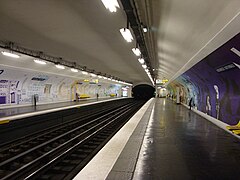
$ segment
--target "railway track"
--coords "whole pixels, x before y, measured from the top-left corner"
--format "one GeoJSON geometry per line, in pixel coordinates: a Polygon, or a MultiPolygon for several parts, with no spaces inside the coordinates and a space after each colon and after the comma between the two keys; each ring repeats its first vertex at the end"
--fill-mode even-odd
{"type": "Polygon", "coordinates": [[[90,108],[86,106],[79,108],[74,108],[77,109],[74,113],[74,114],[63,116],[62,119],[68,119],[59,124],[55,125],[41,131],[37,131],[36,133],[31,133],[30,135],[21,137],[14,140],[0,145],[0,162],[6,159],[10,158],[11,154],[13,153],[17,151],[25,151],[23,143],[24,144],[34,140],[36,143],[38,140],[36,141],[37,138],[42,136],[45,134],[49,136],[50,139],[52,137],[51,132],[55,137],[59,132],[59,135],[63,131],[68,131],[68,130],[80,125],[85,121],[88,121],[89,119],[93,119],[97,117],[105,114],[112,111],[114,109],[125,105],[131,102],[133,100],[129,99],[125,99],[127,100],[121,100],[116,103],[112,101],[105,103],[95,104],[90,106],[90,108]],[[9,150],[12,153],[8,153],[9,150]],[[58,130],[61,129],[61,131],[58,130]],[[22,145],[21,147],[19,146],[22,145]]]}
{"type": "Polygon", "coordinates": [[[125,123],[145,102],[134,101],[128,103],[106,108],[105,111],[98,111],[93,114],[89,114],[79,120],[75,119],[62,125],[47,129],[48,130],[37,133],[31,138],[29,137],[22,142],[16,141],[11,144],[8,144],[0,149],[0,178],[3,179],[72,179],[102,147],[125,123]]]}
{"type": "MultiPolygon", "coordinates": [[[[121,99],[116,102],[112,101],[100,103],[95,104],[87,106],[73,108],[72,110],[62,111],[58,111],[60,112],[54,115],[58,117],[57,118],[53,118],[53,123],[47,124],[49,125],[44,128],[43,126],[43,131],[40,129],[34,132],[35,131],[33,131],[29,133],[31,135],[26,135],[20,136],[14,140],[9,141],[0,144],[0,157],[2,153],[3,148],[8,149],[12,147],[12,146],[16,146],[18,142],[22,143],[22,142],[32,138],[42,134],[46,132],[46,128],[49,132],[60,127],[64,126],[69,123],[79,122],[79,121],[96,117],[111,111],[111,110],[115,108],[120,107],[132,101],[132,99],[121,99]],[[60,121],[57,119],[61,119],[60,121]]],[[[39,122],[39,120],[35,120],[35,122],[29,124],[28,121],[24,121],[21,119],[17,121],[21,121],[22,127],[18,127],[18,129],[14,128],[10,129],[4,129],[6,130],[1,129],[0,134],[5,132],[5,131],[9,132],[20,131],[18,130],[24,131],[26,127],[30,126],[30,128],[37,129],[33,126],[39,126],[44,120],[46,116],[42,117],[44,119],[39,122]]],[[[1,156],[0,158],[0,161],[2,161],[1,156]]],[[[50,112],[50,116],[53,117],[51,114],[50,112]]]]}

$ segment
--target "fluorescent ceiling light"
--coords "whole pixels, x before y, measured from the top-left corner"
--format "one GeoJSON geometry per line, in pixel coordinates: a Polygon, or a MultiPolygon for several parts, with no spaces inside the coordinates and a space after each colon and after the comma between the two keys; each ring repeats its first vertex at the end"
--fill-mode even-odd
{"type": "Polygon", "coordinates": [[[149,78],[151,81],[154,86],[154,82],[152,78],[150,73],[147,73],[149,78]]]}
{"type": "Polygon", "coordinates": [[[117,0],[101,0],[104,5],[106,8],[107,9],[111,12],[116,12],[118,7],[119,9],[120,7],[117,0]]]}
{"type": "Polygon", "coordinates": [[[71,68],[71,71],[74,72],[78,72],[78,70],[73,68],[71,68]]]}
{"type": "Polygon", "coordinates": [[[91,76],[96,77],[97,75],[93,73],[90,73],[91,76]]]}
{"type": "Polygon", "coordinates": [[[132,42],[133,38],[133,37],[129,29],[127,28],[124,28],[120,29],[120,31],[124,39],[128,42],[132,42]]]}
{"type": "Polygon", "coordinates": [[[82,70],[82,74],[87,75],[88,73],[89,72],[83,71],[82,70]]]}
{"type": "Polygon", "coordinates": [[[44,65],[46,64],[46,62],[38,59],[34,59],[34,62],[39,64],[44,65]]]}
{"type": "Polygon", "coordinates": [[[107,78],[107,80],[111,80],[111,78],[107,78]]]}
{"type": "Polygon", "coordinates": [[[146,66],[145,64],[141,66],[145,69],[147,68],[147,65],[146,66]]]}
{"type": "Polygon", "coordinates": [[[98,78],[103,78],[103,76],[99,75],[98,74],[98,78]]]}
{"type": "Polygon", "coordinates": [[[107,77],[103,77],[103,79],[107,79],[107,77]]]}
{"type": "MultiPolygon", "coordinates": [[[[123,82],[121,83],[129,86],[132,86],[132,84],[126,82],[123,82]]],[[[128,89],[130,87],[125,87],[128,89]]]]}
{"type": "Polygon", "coordinates": [[[143,27],[143,31],[146,33],[148,31],[147,27],[143,27]]]}
{"type": "Polygon", "coordinates": [[[240,50],[239,52],[236,48],[232,47],[234,48],[231,48],[232,53],[233,52],[240,57],[240,50]]]}
{"type": "Polygon", "coordinates": [[[140,50],[137,48],[132,48],[133,53],[137,56],[140,56],[141,54],[140,50]]]}
{"type": "Polygon", "coordinates": [[[62,65],[59,64],[55,65],[58,69],[64,69],[66,68],[62,65]]]}
{"type": "Polygon", "coordinates": [[[145,62],[143,58],[139,58],[138,61],[142,64],[146,63],[145,62]]]}
{"type": "Polygon", "coordinates": [[[8,56],[14,58],[20,58],[20,56],[16,54],[10,52],[2,51],[2,54],[6,56],[8,56]]]}

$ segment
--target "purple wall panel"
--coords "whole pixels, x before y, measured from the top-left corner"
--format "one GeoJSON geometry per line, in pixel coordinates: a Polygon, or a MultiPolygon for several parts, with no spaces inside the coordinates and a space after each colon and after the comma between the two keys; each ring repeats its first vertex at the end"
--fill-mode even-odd
{"type": "Polygon", "coordinates": [[[183,85],[187,90],[188,98],[193,97],[196,105],[197,109],[214,117],[220,120],[229,124],[236,124],[240,119],[240,65],[240,57],[230,50],[234,47],[234,48],[240,51],[240,34],[238,34],[222,46],[209,55],[175,80],[177,82],[183,85]]]}

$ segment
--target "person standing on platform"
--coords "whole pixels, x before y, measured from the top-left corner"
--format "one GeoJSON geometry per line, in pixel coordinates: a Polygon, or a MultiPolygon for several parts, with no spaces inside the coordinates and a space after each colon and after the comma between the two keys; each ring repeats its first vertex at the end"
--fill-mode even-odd
{"type": "Polygon", "coordinates": [[[96,95],[97,97],[97,101],[99,97],[99,96],[98,92],[96,95]]]}
{"type": "Polygon", "coordinates": [[[193,98],[191,98],[189,102],[189,107],[191,111],[192,106],[192,102],[193,98]]]}
{"type": "Polygon", "coordinates": [[[75,96],[75,100],[76,102],[79,101],[79,94],[76,92],[75,96]]]}

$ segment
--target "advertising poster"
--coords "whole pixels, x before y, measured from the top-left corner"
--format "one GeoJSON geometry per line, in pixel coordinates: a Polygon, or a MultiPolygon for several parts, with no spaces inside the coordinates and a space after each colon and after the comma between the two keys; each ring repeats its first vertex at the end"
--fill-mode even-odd
{"type": "Polygon", "coordinates": [[[0,80],[0,104],[6,104],[10,103],[9,99],[11,98],[9,96],[10,92],[9,81],[7,80],[0,80]]]}
{"type": "MultiPolygon", "coordinates": [[[[175,80],[172,84],[181,84],[183,86],[188,97],[194,97],[195,106],[199,110],[219,120],[227,123],[231,125],[237,124],[240,119],[240,56],[236,52],[240,52],[240,34],[238,34],[222,46],[220,47],[191,68],[175,80]]],[[[174,86],[172,85],[168,88],[173,90],[174,86]]]]}

